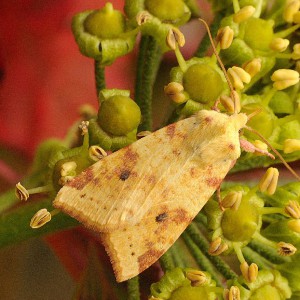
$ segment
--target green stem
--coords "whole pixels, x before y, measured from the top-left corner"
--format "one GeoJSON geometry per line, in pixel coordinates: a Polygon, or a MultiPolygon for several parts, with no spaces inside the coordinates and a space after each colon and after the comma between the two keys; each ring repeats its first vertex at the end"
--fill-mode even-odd
{"type": "Polygon", "coordinates": [[[95,60],[94,63],[95,82],[96,86],[97,98],[98,96],[100,91],[106,87],[105,80],[105,67],[101,66],[99,61],[95,60]]]}
{"type": "Polygon", "coordinates": [[[126,299],[131,300],[138,300],[140,299],[139,282],[139,276],[137,276],[127,281],[127,286],[128,298],[126,299]]]}
{"type": "Polygon", "coordinates": [[[174,268],[175,266],[174,261],[172,255],[172,250],[170,249],[162,255],[159,261],[160,261],[161,266],[164,271],[165,272],[174,268]]]}
{"type": "Polygon", "coordinates": [[[277,32],[274,35],[274,37],[280,38],[284,38],[286,37],[295,31],[299,28],[300,28],[300,24],[295,24],[297,25],[292,26],[287,29],[277,32]]]}
{"type": "Polygon", "coordinates": [[[181,236],[185,242],[188,248],[195,259],[200,268],[210,273],[213,279],[216,281],[217,285],[222,285],[222,281],[219,275],[214,268],[214,267],[210,261],[199,248],[192,239],[190,235],[189,235],[186,230],[181,236]]]}
{"type": "Polygon", "coordinates": [[[153,87],[156,77],[158,69],[160,64],[161,52],[159,49],[158,45],[154,38],[150,36],[142,36],[140,46],[138,60],[136,80],[135,91],[135,101],[139,106],[141,110],[142,116],[142,122],[139,127],[139,131],[152,130],[152,103],[153,87]]]}
{"type": "MultiPolygon", "coordinates": [[[[206,34],[202,40],[201,41],[194,55],[196,57],[204,57],[208,49],[211,44],[208,34],[206,32],[206,34]]],[[[212,36],[215,36],[218,30],[220,25],[220,21],[222,20],[224,16],[223,14],[219,12],[215,17],[211,25],[210,24],[210,29],[212,36]]]]}
{"type": "Polygon", "coordinates": [[[209,247],[209,244],[205,238],[198,229],[196,225],[193,223],[188,226],[187,231],[195,243],[201,250],[209,259],[213,264],[216,269],[227,279],[233,279],[237,277],[236,273],[232,271],[231,267],[227,264],[218,256],[213,256],[209,255],[208,251],[209,247]]]}
{"type": "Polygon", "coordinates": [[[233,0],[232,3],[233,1],[233,5],[234,13],[237,13],[240,9],[239,1],[237,0],[233,0]]]}

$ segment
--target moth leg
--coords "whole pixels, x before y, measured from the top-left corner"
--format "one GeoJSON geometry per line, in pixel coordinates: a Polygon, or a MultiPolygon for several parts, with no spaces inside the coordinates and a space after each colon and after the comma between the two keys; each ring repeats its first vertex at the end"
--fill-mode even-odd
{"type": "Polygon", "coordinates": [[[267,156],[273,159],[275,159],[275,157],[270,153],[266,150],[261,149],[257,147],[248,141],[244,139],[240,139],[240,145],[243,150],[250,153],[254,153],[257,152],[267,156]]]}
{"type": "Polygon", "coordinates": [[[220,98],[218,98],[215,102],[211,109],[215,111],[220,112],[220,108],[219,110],[218,106],[220,103],[220,98]]]}

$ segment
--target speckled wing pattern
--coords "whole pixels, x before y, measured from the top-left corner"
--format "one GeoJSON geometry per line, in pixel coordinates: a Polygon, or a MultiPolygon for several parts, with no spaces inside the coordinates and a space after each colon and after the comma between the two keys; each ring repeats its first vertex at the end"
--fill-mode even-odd
{"type": "Polygon", "coordinates": [[[238,116],[243,114],[229,116],[213,111],[207,111],[203,110],[194,116],[163,128],[140,140],[112,154],[91,166],[60,190],[54,202],[54,206],[62,210],[80,221],[86,226],[100,232],[105,247],[110,256],[118,282],[135,276],[155,262],[175,241],[196,215],[218,187],[240,154],[239,136],[238,131],[243,125],[238,116]]]}

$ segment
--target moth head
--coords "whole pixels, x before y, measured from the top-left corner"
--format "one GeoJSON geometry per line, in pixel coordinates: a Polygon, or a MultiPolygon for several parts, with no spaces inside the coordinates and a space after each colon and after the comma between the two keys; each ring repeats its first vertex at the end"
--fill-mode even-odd
{"type": "Polygon", "coordinates": [[[248,118],[246,114],[244,113],[237,113],[239,114],[234,114],[229,117],[232,119],[232,120],[237,131],[239,131],[245,127],[248,121],[248,118]]]}

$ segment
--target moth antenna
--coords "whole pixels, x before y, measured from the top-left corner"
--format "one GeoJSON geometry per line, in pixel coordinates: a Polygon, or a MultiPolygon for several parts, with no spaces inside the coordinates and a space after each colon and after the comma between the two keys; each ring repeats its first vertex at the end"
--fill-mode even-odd
{"type": "Polygon", "coordinates": [[[285,160],[279,152],[262,136],[259,132],[252,128],[247,126],[243,127],[261,138],[270,148],[276,155],[281,161],[284,165],[291,173],[296,178],[300,181],[300,177],[293,169],[285,160]]]}
{"type": "MultiPolygon", "coordinates": [[[[206,21],[200,18],[199,17],[199,21],[201,21],[204,25],[206,28],[214,53],[221,68],[223,72],[230,90],[230,92],[231,96],[234,101],[235,104],[236,100],[233,90],[234,91],[232,84],[227,74],[227,72],[223,63],[219,55],[213,40],[210,29],[206,21]]],[[[235,115],[237,113],[236,108],[236,104],[234,107],[234,111],[235,115]]]]}

